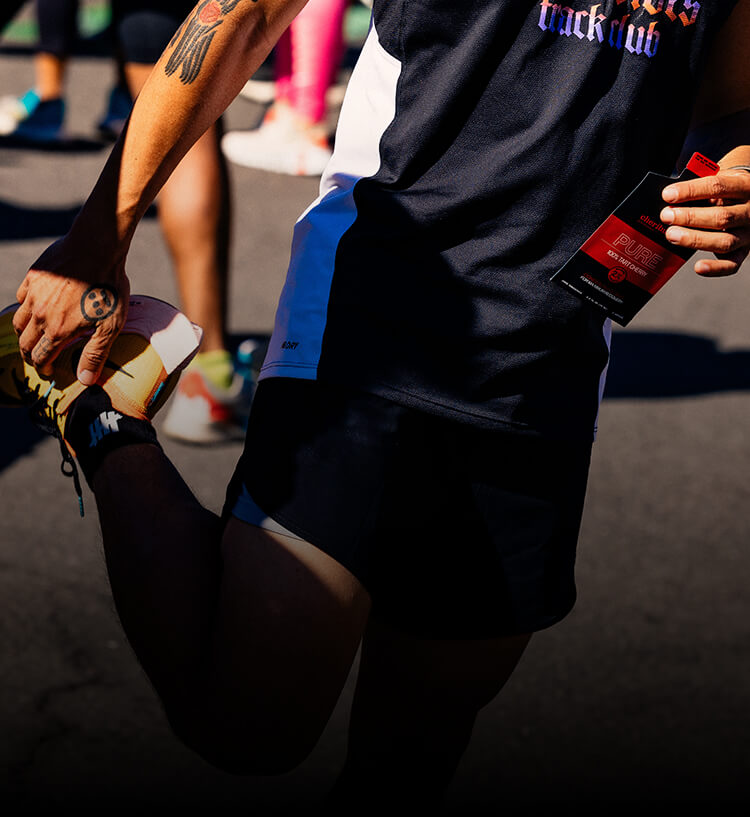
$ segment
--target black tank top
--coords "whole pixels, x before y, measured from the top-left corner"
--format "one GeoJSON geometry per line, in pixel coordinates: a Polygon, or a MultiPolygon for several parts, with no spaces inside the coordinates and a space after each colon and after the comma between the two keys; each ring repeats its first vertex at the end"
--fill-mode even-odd
{"type": "Polygon", "coordinates": [[[570,6],[542,0],[374,0],[372,29],[347,91],[332,161],[321,182],[321,195],[296,224],[291,264],[263,374],[315,378],[348,383],[407,404],[491,427],[569,437],[592,437],[608,356],[608,327],[597,313],[548,279],[649,170],[671,174],[683,143],[708,47],[736,0],[608,0],[594,4],[571,0],[570,6]]]}

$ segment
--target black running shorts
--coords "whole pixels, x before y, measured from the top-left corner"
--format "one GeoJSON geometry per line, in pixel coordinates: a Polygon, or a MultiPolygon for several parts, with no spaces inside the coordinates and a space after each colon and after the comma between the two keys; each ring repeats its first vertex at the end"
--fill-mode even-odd
{"type": "Polygon", "coordinates": [[[117,0],[113,5],[113,20],[118,42],[123,60],[128,63],[155,64],[182,24],[195,5],[194,0],[117,0]]]}
{"type": "Polygon", "coordinates": [[[591,450],[590,443],[558,441],[504,432],[490,432],[408,408],[380,397],[314,381],[275,377],[260,382],[253,404],[245,447],[228,490],[224,514],[296,536],[324,551],[353,573],[372,595],[373,612],[408,633],[437,638],[484,638],[535,631],[552,625],[569,613],[575,602],[574,562],[591,450]]]}

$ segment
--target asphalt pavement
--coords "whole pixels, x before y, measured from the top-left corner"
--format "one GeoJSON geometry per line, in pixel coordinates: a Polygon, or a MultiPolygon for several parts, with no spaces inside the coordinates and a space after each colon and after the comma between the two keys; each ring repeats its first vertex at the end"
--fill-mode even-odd
{"type": "MultiPolygon", "coordinates": [[[[503,693],[483,711],[444,808],[445,814],[496,814],[507,808],[537,815],[559,806],[606,813],[679,807],[687,811],[725,808],[746,803],[750,756],[750,555],[750,484],[747,464],[750,453],[750,267],[729,280],[701,280],[685,267],[625,330],[615,331],[608,389],[603,403],[579,548],[578,603],[566,621],[536,636],[503,693]]],[[[353,675],[317,748],[301,767],[289,774],[269,779],[236,777],[215,770],[180,745],[170,733],[154,694],[122,635],[109,593],[92,495],[85,490],[87,516],[79,519],[73,487],[61,476],[58,444],[34,430],[20,410],[0,410],[0,799],[6,814],[45,814],[63,806],[72,813],[131,814],[143,809],[223,815],[307,814],[334,780],[344,755],[353,675]]],[[[51,240],[64,233],[98,174],[109,148],[94,135],[115,72],[109,60],[92,53],[75,58],[69,67],[68,143],[51,150],[0,142],[0,307],[10,303],[26,269],[51,240]]],[[[231,167],[234,207],[229,326],[235,338],[268,335],[284,275],[293,222],[317,193],[317,181],[231,167]]],[[[217,511],[241,446],[189,447],[163,438],[164,447],[203,503],[217,511]]],[[[178,302],[170,261],[154,217],[140,225],[127,264],[133,290],[178,302]]],[[[31,79],[30,54],[0,40],[0,94],[24,91],[31,79]]],[[[253,127],[263,113],[260,107],[238,98],[227,111],[227,127],[253,127]]]]}

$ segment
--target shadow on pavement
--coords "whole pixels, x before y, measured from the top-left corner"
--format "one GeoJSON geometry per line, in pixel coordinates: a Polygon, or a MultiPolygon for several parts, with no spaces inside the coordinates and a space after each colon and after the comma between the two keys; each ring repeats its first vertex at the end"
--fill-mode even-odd
{"type": "Polygon", "coordinates": [[[714,340],[709,337],[666,332],[628,332],[614,332],[612,342],[612,361],[609,369],[604,397],[608,399],[629,398],[669,398],[750,389],[750,350],[724,352],[717,348],[714,340]]]}
{"type": "MultiPolygon", "coordinates": [[[[49,435],[35,426],[28,416],[28,409],[21,407],[17,408],[1,407],[0,412],[0,473],[16,460],[30,453],[41,440],[47,439],[49,435]]],[[[261,334],[248,331],[244,333],[235,333],[229,336],[227,346],[235,354],[239,345],[246,340],[253,340],[257,345],[257,349],[252,356],[251,367],[256,378],[265,355],[270,337],[268,334],[261,334]]]]}
{"type": "MultiPolygon", "coordinates": [[[[664,332],[629,332],[616,332],[613,337],[613,360],[608,375],[605,399],[634,399],[669,398],[750,389],[750,351],[721,352],[710,338],[706,337],[664,332]]],[[[33,425],[23,408],[2,408],[0,412],[0,427],[2,431],[0,442],[0,472],[21,456],[30,452],[38,442],[48,436],[33,425]]],[[[257,376],[270,336],[249,332],[230,335],[228,346],[234,353],[242,340],[251,339],[258,343],[258,351],[253,355],[252,366],[257,376]]]]}
{"type": "Polygon", "coordinates": [[[32,423],[25,408],[0,408],[0,425],[2,432],[0,439],[0,472],[15,460],[31,452],[41,439],[47,439],[49,435],[43,432],[32,423]]]}
{"type": "Polygon", "coordinates": [[[12,204],[0,200],[0,241],[23,240],[47,237],[58,237],[64,235],[70,228],[80,208],[80,204],[67,207],[55,208],[35,208],[12,204]]]}
{"type": "Polygon", "coordinates": [[[112,145],[111,141],[73,135],[47,142],[34,141],[11,135],[0,137],[0,149],[32,151],[51,153],[90,153],[99,152],[112,145]]]}
{"type": "MultiPolygon", "coordinates": [[[[57,238],[66,234],[70,228],[82,204],[78,204],[65,207],[36,207],[14,204],[0,200],[0,241],[26,240],[40,238],[57,238]]],[[[151,205],[144,216],[144,220],[156,217],[156,205],[151,205]]]]}

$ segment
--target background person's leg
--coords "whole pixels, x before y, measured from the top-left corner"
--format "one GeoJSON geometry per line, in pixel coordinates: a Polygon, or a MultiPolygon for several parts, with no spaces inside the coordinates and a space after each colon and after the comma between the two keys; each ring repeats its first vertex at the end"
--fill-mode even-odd
{"type": "MultiPolygon", "coordinates": [[[[204,134],[180,162],[157,197],[159,222],[172,258],[183,312],[205,330],[201,350],[185,373],[172,398],[162,428],[169,436],[195,443],[209,443],[242,438],[249,407],[249,391],[242,377],[236,373],[226,336],[227,314],[227,286],[230,238],[230,197],[228,171],[219,143],[221,124],[217,123],[204,134]]],[[[125,72],[131,96],[135,98],[145,83],[160,55],[192,7],[180,0],[116,5],[116,30],[125,63],[125,72]]]]}
{"type": "Polygon", "coordinates": [[[326,93],[333,82],[343,54],[343,21],[348,0],[310,0],[289,26],[275,48],[275,69],[276,91],[275,101],[259,128],[251,131],[228,132],[221,145],[229,160],[245,166],[294,175],[321,175],[331,156],[326,116],[326,93]]]}
{"type": "Polygon", "coordinates": [[[130,445],[108,455],[92,480],[101,520],[107,566],[116,607],[128,638],[162,700],[170,722],[179,736],[207,760],[230,771],[256,773],[280,772],[294,767],[310,752],[326,724],[347,677],[369,614],[369,596],[349,572],[312,545],[231,519],[222,535],[218,518],[202,508],[164,454],[154,445],[130,445]]]}
{"type": "Polygon", "coordinates": [[[470,739],[477,713],[497,695],[515,668],[531,636],[527,634],[494,639],[458,640],[424,639],[402,633],[372,617],[366,632],[351,717],[348,752],[345,767],[324,808],[324,814],[381,814],[386,805],[397,803],[401,809],[436,807],[453,776],[470,739]]]}
{"type": "MultiPolygon", "coordinates": [[[[228,269],[229,218],[229,191],[226,164],[219,148],[219,125],[214,125],[200,138],[177,166],[157,197],[159,222],[173,259],[183,310],[188,317],[204,329],[201,352],[225,349],[226,305],[226,292],[228,269]]],[[[131,94],[135,99],[153,69],[151,65],[126,63],[125,72],[131,94]]]]}
{"type": "Polygon", "coordinates": [[[343,22],[348,0],[311,0],[290,24],[291,44],[291,102],[303,128],[319,127],[319,135],[326,135],[322,124],[326,114],[326,92],[334,80],[343,55],[343,22]]]}
{"type": "Polygon", "coordinates": [[[34,60],[35,76],[35,88],[42,101],[63,97],[66,63],[67,59],[73,51],[77,37],[77,28],[78,0],[37,0],[37,16],[39,31],[39,40],[34,60]]]}
{"type": "Polygon", "coordinates": [[[39,34],[35,56],[33,86],[20,96],[7,96],[0,98],[0,135],[8,135],[36,142],[54,142],[62,136],[65,113],[64,91],[67,62],[77,40],[77,20],[78,0],[38,0],[36,9],[39,34]]]}

